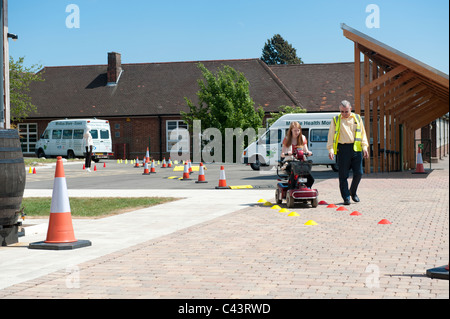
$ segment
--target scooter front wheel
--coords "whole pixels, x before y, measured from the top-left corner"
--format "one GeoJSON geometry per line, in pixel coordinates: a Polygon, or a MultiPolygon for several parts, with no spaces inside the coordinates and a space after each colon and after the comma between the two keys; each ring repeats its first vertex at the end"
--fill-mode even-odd
{"type": "Polygon", "coordinates": [[[289,194],[287,194],[286,199],[286,203],[288,208],[293,208],[295,204],[295,201],[293,197],[289,194]]]}

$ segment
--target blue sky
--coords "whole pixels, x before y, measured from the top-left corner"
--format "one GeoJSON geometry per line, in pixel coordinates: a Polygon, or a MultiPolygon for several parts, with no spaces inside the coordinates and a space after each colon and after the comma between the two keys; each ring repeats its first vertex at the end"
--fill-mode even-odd
{"type": "Polygon", "coordinates": [[[427,64],[445,73],[449,73],[449,4],[447,0],[341,0],[317,0],[313,1],[295,0],[270,1],[266,0],[168,0],[164,1],[144,0],[121,1],[117,0],[9,0],[9,32],[19,35],[18,41],[10,41],[10,54],[16,59],[24,55],[26,65],[38,64],[48,66],[107,64],[107,52],[115,51],[122,54],[122,63],[140,63],[209,60],[259,58],[265,42],[275,34],[279,33],[297,49],[297,54],[306,63],[353,62],[353,42],[344,37],[339,23],[343,23],[427,64]],[[368,4],[376,4],[380,10],[380,28],[370,28],[366,27],[366,19],[371,13],[365,12],[368,4]],[[79,7],[80,28],[67,28],[65,19],[72,13],[65,10],[70,3],[79,7]]]}

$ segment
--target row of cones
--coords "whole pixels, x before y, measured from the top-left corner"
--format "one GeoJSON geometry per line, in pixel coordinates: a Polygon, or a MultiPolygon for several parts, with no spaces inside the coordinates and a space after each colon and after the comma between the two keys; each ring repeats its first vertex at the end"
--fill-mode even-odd
{"type": "MultiPolygon", "coordinates": [[[[184,181],[192,180],[190,176],[193,172],[190,159],[184,163],[183,177],[179,180],[184,181]]],[[[216,189],[227,189],[231,188],[227,185],[224,166],[222,165],[220,169],[219,183],[216,189]]],[[[196,183],[207,183],[205,175],[205,168],[202,162],[200,162],[199,167],[199,174],[196,183]]],[[[148,175],[157,172],[154,165],[154,161],[152,161],[151,168],[148,168],[147,162],[145,162],[144,167],[144,171],[143,175],[148,175]]]]}
{"type": "MultiPolygon", "coordinates": [[[[321,201],[320,200],[319,205],[327,205],[327,208],[336,208],[336,211],[348,211],[348,209],[346,207],[342,206],[338,207],[337,205],[333,204],[329,204],[325,201],[321,201]]],[[[390,221],[386,219],[383,219],[379,221],[378,224],[391,224],[391,222],[390,221]]],[[[362,214],[358,211],[353,211],[351,214],[350,212],[350,216],[362,216],[362,214]]]]}
{"type": "MultiPolygon", "coordinates": [[[[274,205],[270,202],[263,199],[261,199],[257,202],[263,204],[263,206],[272,206],[271,209],[278,209],[280,213],[290,212],[286,208],[282,208],[278,205],[274,205]]],[[[325,201],[321,201],[320,200],[319,205],[327,205],[327,208],[336,208],[336,211],[348,211],[347,207],[341,206],[339,207],[334,204],[329,204],[325,201]]],[[[385,219],[383,219],[378,222],[378,224],[392,224],[389,220],[385,219]]],[[[361,216],[362,214],[358,211],[354,211],[349,215],[352,216],[361,216]]],[[[311,220],[304,225],[318,225],[315,221],[311,220]]],[[[299,216],[297,213],[293,212],[288,216],[299,216]]]]}
{"type": "MultiPolygon", "coordinates": [[[[271,206],[271,209],[276,210],[280,213],[288,213],[288,216],[291,217],[296,217],[300,216],[297,212],[288,210],[289,209],[283,208],[282,208],[278,205],[274,205],[270,202],[265,200],[266,199],[261,199],[257,202],[263,204],[263,206],[267,206],[265,207],[271,206]]],[[[312,220],[308,220],[304,225],[311,226],[315,226],[319,224],[312,220]]]]}
{"type": "MultiPolygon", "coordinates": [[[[94,169],[92,170],[97,171],[97,165],[94,165],[94,169]]],[[[85,170],[86,169],[85,164],[83,164],[82,169],[85,170]]],[[[103,166],[103,168],[106,168],[106,163],[104,163],[103,166]]]]}

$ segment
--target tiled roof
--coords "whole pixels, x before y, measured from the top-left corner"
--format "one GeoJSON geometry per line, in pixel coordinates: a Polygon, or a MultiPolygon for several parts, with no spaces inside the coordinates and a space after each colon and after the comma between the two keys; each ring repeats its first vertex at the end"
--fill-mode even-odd
{"type": "Polygon", "coordinates": [[[354,100],[354,62],[350,63],[337,63],[315,64],[285,65],[280,65],[270,66],[270,68],[276,75],[286,86],[300,104],[310,112],[323,112],[338,111],[339,104],[344,99],[349,101],[353,106],[354,100]]]}
{"type": "MultiPolygon", "coordinates": [[[[177,115],[182,111],[189,111],[184,96],[196,103],[197,99],[196,94],[199,89],[197,82],[202,76],[197,66],[198,61],[185,62],[126,64],[122,64],[123,72],[116,86],[107,86],[107,65],[46,67],[42,70],[45,81],[32,83],[31,90],[32,103],[37,106],[38,112],[29,118],[121,117],[126,116],[177,115]]],[[[266,112],[277,111],[280,105],[297,105],[292,95],[267,66],[259,59],[236,60],[199,61],[213,72],[224,65],[228,65],[243,73],[250,83],[250,93],[255,103],[255,107],[262,106],[266,112]]]]}

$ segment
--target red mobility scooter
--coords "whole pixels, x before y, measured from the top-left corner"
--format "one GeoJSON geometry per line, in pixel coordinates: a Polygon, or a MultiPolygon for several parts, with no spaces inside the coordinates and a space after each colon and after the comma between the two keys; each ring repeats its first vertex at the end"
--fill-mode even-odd
{"type": "Polygon", "coordinates": [[[277,168],[277,176],[279,177],[275,194],[276,202],[278,204],[282,204],[284,198],[288,208],[293,208],[296,203],[310,203],[313,208],[318,207],[318,190],[309,188],[305,184],[307,180],[306,176],[311,173],[312,161],[307,161],[303,150],[297,150],[293,155],[292,159],[290,160],[279,161],[279,164],[277,168]],[[290,166],[289,173],[281,168],[287,163],[290,166]]]}

